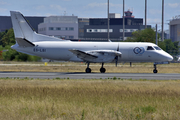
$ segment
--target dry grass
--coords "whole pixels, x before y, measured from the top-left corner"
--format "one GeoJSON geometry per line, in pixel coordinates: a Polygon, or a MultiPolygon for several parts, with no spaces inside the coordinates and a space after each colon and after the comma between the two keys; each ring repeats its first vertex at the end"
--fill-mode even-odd
{"type": "MultiPolygon", "coordinates": [[[[43,62],[0,62],[0,71],[12,71],[35,72],[84,72],[87,66],[83,63],[64,62],[56,62],[48,63],[48,65],[46,67],[43,62]]],[[[129,64],[129,63],[124,64],[120,63],[117,68],[115,65],[116,64],[110,63],[104,65],[105,68],[107,73],[152,73],[153,68],[153,64],[151,63],[133,63],[131,68],[129,64]]],[[[175,63],[173,64],[157,65],[158,73],[180,73],[180,63],[175,63]]],[[[101,64],[96,63],[98,64],[90,64],[90,68],[92,69],[92,72],[99,72],[99,71],[101,64]]]]}
{"type": "Polygon", "coordinates": [[[72,80],[56,79],[52,80],[22,79],[6,79],[0,79],[0,119],[18,119],[22,119],[45,120],[43,119],[52,120],[110,120],[119,120],[142,119],[165,120],[163,119],[171,120],[180,119],[180,80],[172,81],[144,81],[116,80],[72,80]]]}

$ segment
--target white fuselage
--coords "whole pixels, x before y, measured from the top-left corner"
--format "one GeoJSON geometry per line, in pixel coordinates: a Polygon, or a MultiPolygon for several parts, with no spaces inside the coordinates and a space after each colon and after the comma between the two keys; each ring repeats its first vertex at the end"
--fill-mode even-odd
{"type": "MultiPolygon", "coordinates": [[[[130,42],[81,42],[61,41],[41,41],[39,42],[33,42],[34,45],[35,43],[35,47],[21,47],[17,44],[13,46],[12,47],[12,48],[17,50],[18,51],[37,56],[53,60],[68,61],[82,62],[83,60],[79,58],[71,52],[69,50],[73,49],[77,49],[82,51],[86,51],[101,50],[112,50],[117,51],[117,50],[119,46],[119,52],[123,53],[122,54],[120,58],[119,57],[118,62],[161,62],[172,61],[172,56],[162,50],[157,50],[153,47],[157,47],[158,46],[152,43],[144,43],[136,42],[138,43],[130,42]],[[154,48],[154,50],[147,50],[148,45],[154,48]]],[[[102,59],[104,58],[105,59],[109,57],[109,55],[105,54],[102,59]]],[[[104,62],[102,61],[94,61],[97,62],[104,62]]],[[[110,62],[115,62],[113,61],[107,61],[110,62]]]]}

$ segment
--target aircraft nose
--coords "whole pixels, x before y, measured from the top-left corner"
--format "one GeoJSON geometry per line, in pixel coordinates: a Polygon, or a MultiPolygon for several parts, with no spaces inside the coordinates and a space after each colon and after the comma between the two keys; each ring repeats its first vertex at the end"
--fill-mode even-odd
{"type": "Polygon", "coordinates": [[[162,52],[161,54],[163,61],[172,61],[173,59],[173,57],[169,54],[165,52],[162,52]]]}
{"type": "Polygon", "coordinates": [[[172,61],[173,59],[174,58],[170,55],[168,55],[167,58],[168,61],[172,61]]]}

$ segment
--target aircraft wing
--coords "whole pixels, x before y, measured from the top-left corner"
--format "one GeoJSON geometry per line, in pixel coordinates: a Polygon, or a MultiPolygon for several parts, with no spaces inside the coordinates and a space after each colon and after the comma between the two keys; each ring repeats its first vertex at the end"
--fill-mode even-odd
{"type": "Polygon", "coordinates": [[[95,59],[99,57],[88,53],[86,53],[86,52],[74,49],[71,50],[68,51],[70,51],[74,54],[79,58],[84,59],[82,60],[87,59],[95,59]]]}
{"type": "Polygon", "coordinates": [[[118,58],[119,57],[121,57],[121,52],[112,50],[96,50],[88,51],[84,51],[73,49],[72,50],[68,50],[70,51],[74,54],[79,58],[85,61],[92,62],[111,62],[118,58]]]}

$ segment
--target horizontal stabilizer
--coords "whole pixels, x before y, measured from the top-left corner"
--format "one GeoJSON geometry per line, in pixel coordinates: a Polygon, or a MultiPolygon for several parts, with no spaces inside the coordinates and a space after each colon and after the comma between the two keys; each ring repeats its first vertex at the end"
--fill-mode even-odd
{"type": "Polygon", "coordinates": [[[31,47],[36,46],[34,44],[24,38],[16,38],[16,40],[19,46],[26,47],[31,47]]]}

